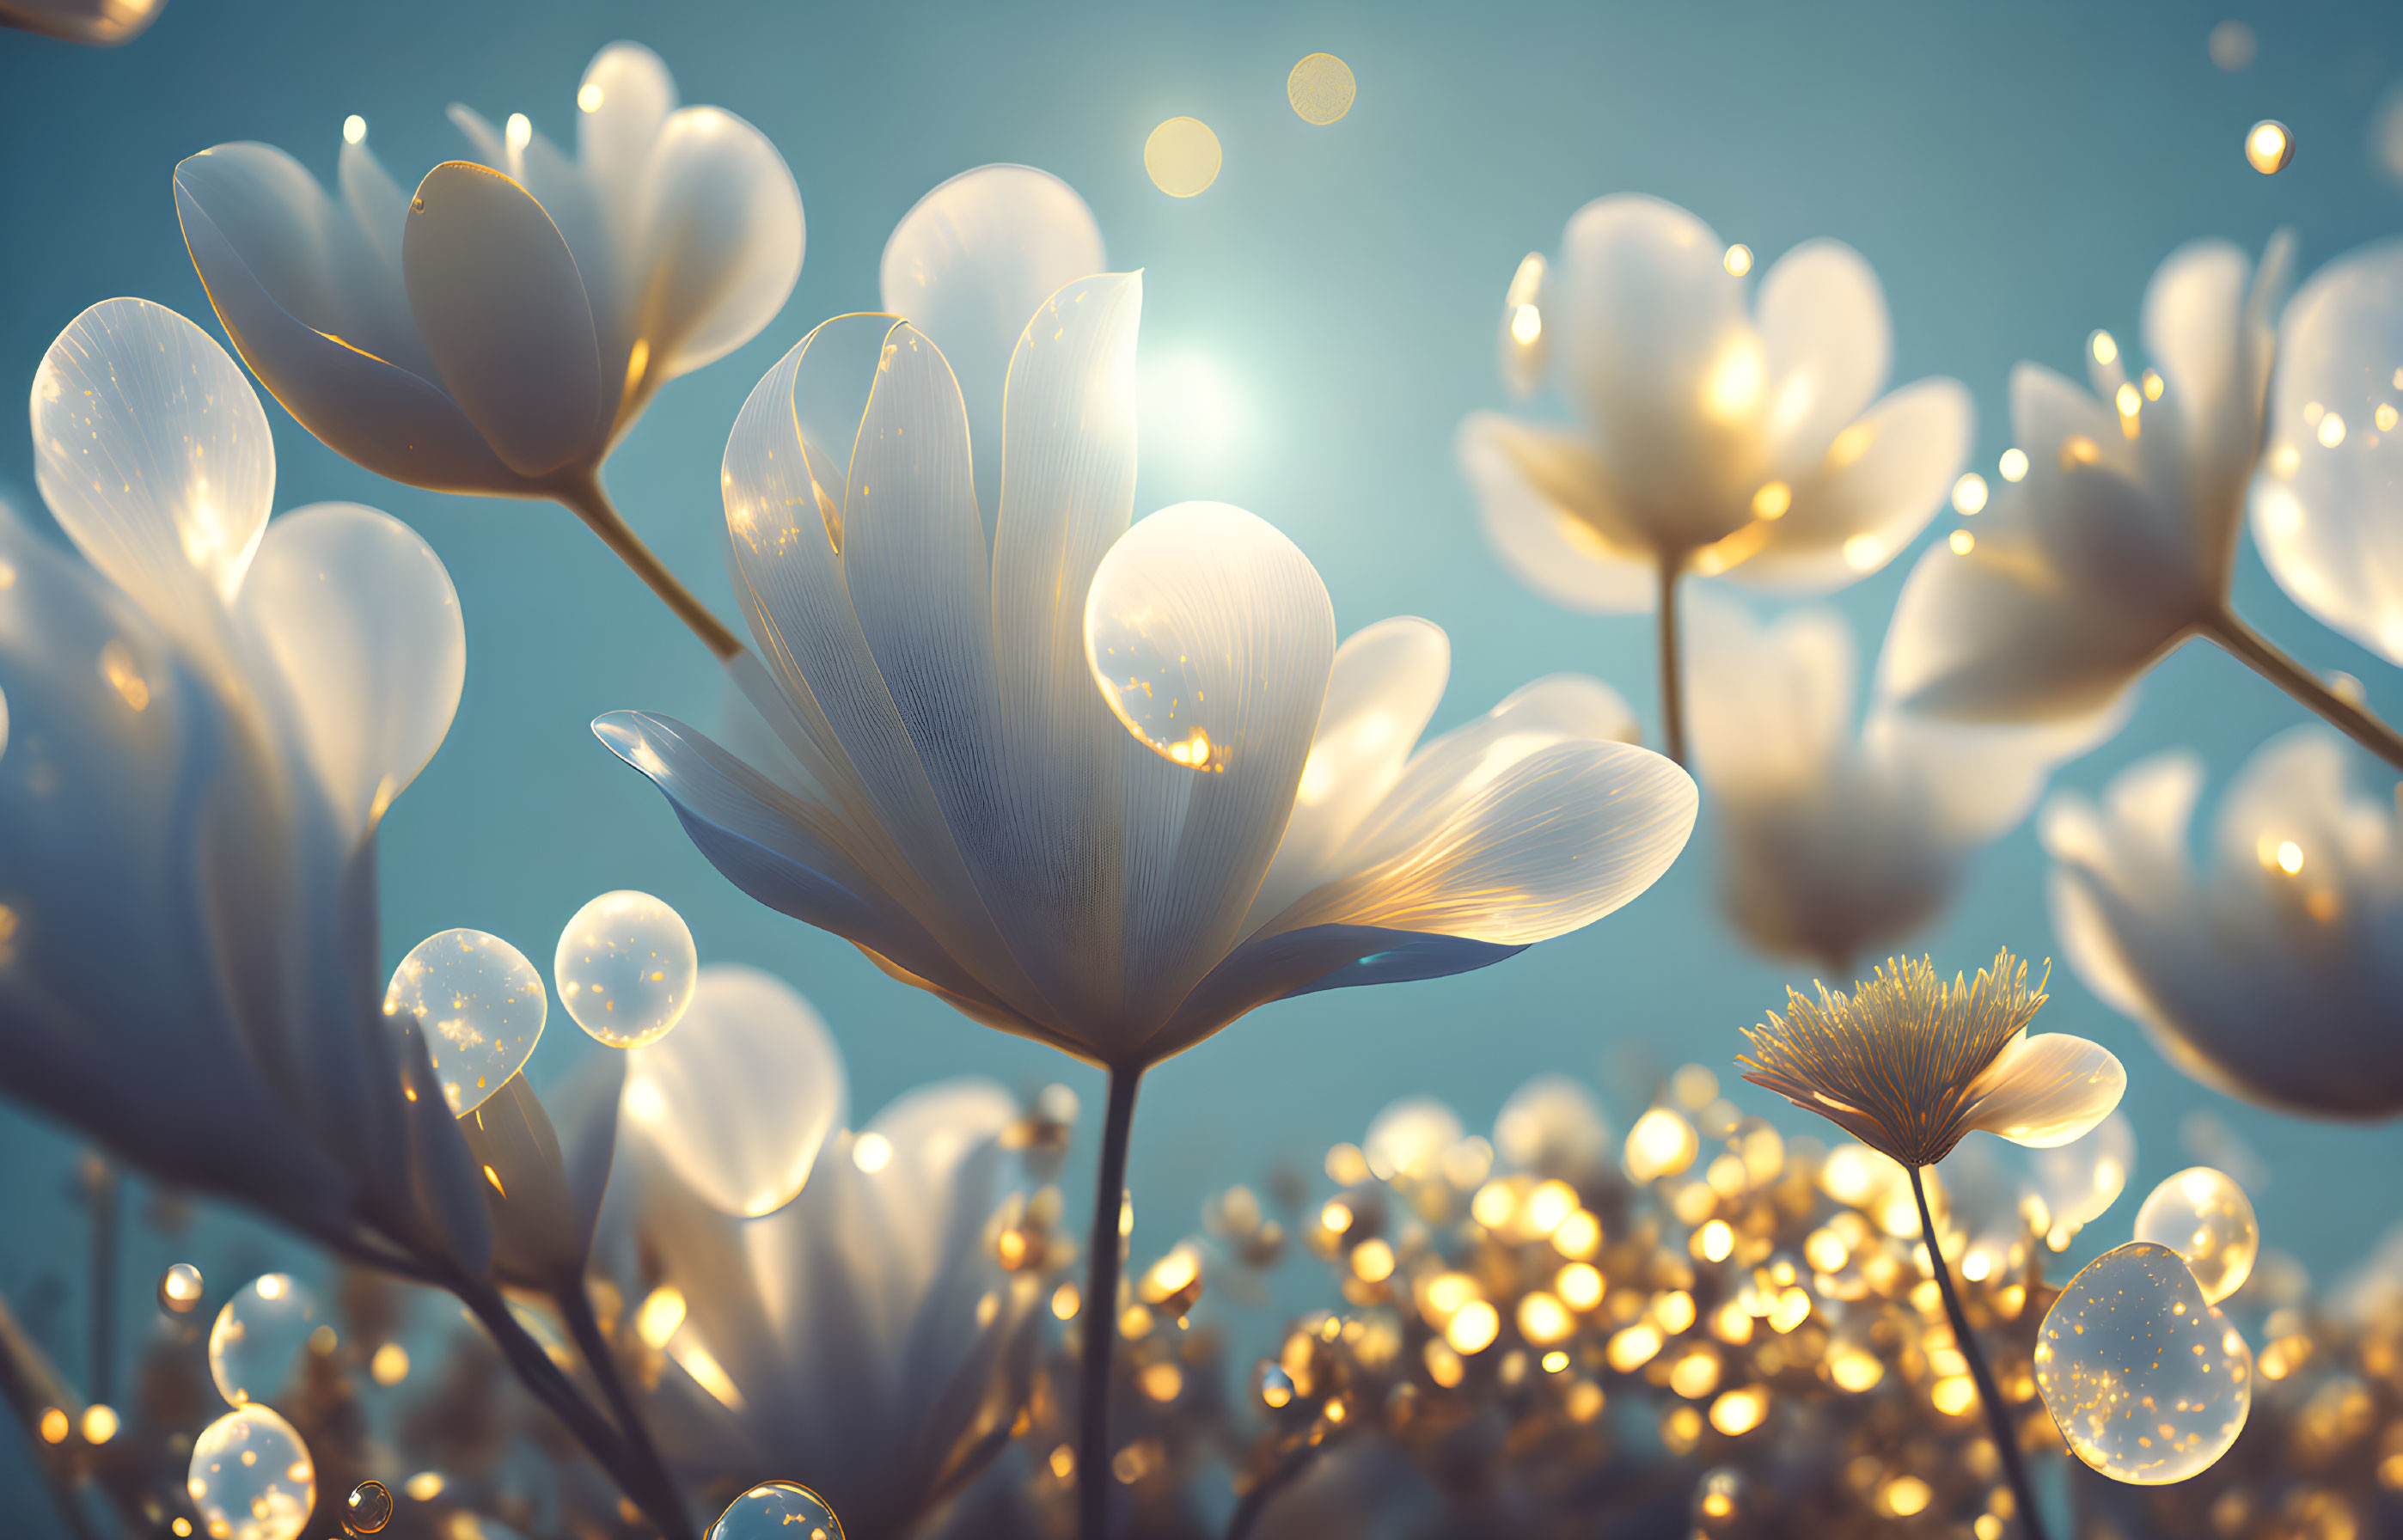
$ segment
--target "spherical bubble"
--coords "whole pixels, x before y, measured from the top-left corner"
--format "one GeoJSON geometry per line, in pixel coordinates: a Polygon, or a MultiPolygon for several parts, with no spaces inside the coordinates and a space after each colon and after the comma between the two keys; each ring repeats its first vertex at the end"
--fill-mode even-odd
{"type": "Polygon", "coordinates": [[[2184,1480],[2209,1467],[2234,1443],[2249,1414],[2254,1369],[2251,1350],[2205,1294],[2176,1251],[2138,1241],[2104,1255],[2075,1277],[2047,1312],[2034,1353],[2035,1376],[2046,1405],[2069,1446],[2092,1468],[2119,1482],[2155,1486],[2184,1480]]]}
{"type": "Polygon", "coordinates": [[[2227,1174],[2209,1167],[2194,1167],[2175,1173],[2158,1186],[2142,1205],[2135,1221],[2133,1239],[2168,1247],[2182,1256],[2209,1300],[2216,1303],[2237,1291],[2250,1275],[2259,1248],[2259,1234],[2255,1210],[2242,1188],[2227,1174]]]}
{"type": "Polygon", "coordinates": [[[354,1536],[373,1535],[384,1532],[395,1514],[396,1503],[390,1491],[380,1480],[368,1479],[359,1482],[349,1493],[340,1515],[346,1533],[354,1536]]]}
{"type": "Polygon", "coordinates": [[[621,889],[601,895],[581,908],[562,932],[554,957],[554,976],[563,1006],[587,1034],[612,1047],[636,1047],[658,1040],[675,1025],[692,1001],[698,970],[696,948],[687,924],[674,909],[649,894],[621,889]]]}
{"type": "Polygon", "coordinates": [[[174,1315],[188,1314],[201,1303],[205,1289],[203,1278],[199,1269],[191,1264],[179,1262],[172,1265],[162,1273],[158,1285],[158,1299],[161,1309],[174,1315]]]}
{"type": "Polygon", "coordinates": [[[811,1490],[794,1482],[773,1481],[754,1487],[733,1501],[712,1527],[705,1540],[843,1540],[843,1531],[833,1510],[811,1490]]]}
{"type": "Polygon", "coordinates": [[[419,1020],[431,1059],[453,1115],[473,1111],[521,1067],[537,1045],[547,1014],[548,995],[539,975],[524,956],[506,941],[477,930],[456,929],[432,936],[410,950],[393,974],[382,1008],[388,1017],[414,1016],[419,1020]]]}
{"type": "Polygon", "coordinates": [[[2124,1114],[2115,1111],[2089,1132],[2067,1145],[2035,1151],[2028,1158],[2049,1220],[2049,1244],[2063,1249],[2083,1226],[2100,1216],[2118,1199],[2134,1166],[2136,1152],[2132,1128],[2124,1114]]]}
{"type": "Polygon", "coordinates": [[[266,1406],[243,1406],[210,1424],[194,1442],[188,1470],[188,1491],[201,1521],[201,1532],[216,1540],[296,1540],[309,1521],[317,1496],[312,1457],[296,1429],[266,1406]]]}
{"type": "Polygon", "coordinates": [[[2295,146],[2291,132],[2284,123],[2264,118],[2246,132],[2244,151],[2247,161],[2255,170],[2264,174],[2274,174],[2291,162],[2295,146]]]}
{"type": "Polygon", "coordinates": [[[212,1377],[223,1399],[233,1406],[277,1401],[299,1385],[313,1335],[325,1323],[313,1293],[287,1274],[269,1273],[245,1283],[220,1310],[209,1335],[208,1356],[212,1377]]]}

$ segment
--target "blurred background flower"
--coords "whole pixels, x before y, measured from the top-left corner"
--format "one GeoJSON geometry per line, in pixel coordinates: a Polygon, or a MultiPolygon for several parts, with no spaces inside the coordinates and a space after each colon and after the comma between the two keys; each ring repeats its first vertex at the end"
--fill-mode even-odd
{"type": "Polygon", "coordinates": [[[75,43],[111,47],[129,42],[147,29],[163,7],[165,0],[11,0],[0,5],[0,24],[75,43]]]}

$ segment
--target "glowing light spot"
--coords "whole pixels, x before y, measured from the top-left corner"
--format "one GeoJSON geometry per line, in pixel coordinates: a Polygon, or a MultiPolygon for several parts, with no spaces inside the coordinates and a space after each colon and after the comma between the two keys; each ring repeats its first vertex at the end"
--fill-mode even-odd
{"type": "Polygon", "coordinates": [[[100,655],[99,665],[102,676],[132,710],[137,713],[146,710],[151,697],[149,687],[139,672],[131,653],[122,641],[113,639],[104,645],[100,655]]]}
{"type": "Polygon", "coordinates": [[[1324,126],[1340,120],[1354,103],[1357,83],[1353,71],[1343,60],[1329,53],[1318,52],[1304,57],[1292,67],[1287,79],[1287,101],[1296,114],[1308,123],[1324,126]]]}
{"type": "Polygon", "coordinates": [[[645,1343],[655,1350],[664,1348],[683,1323],[687,1312],[686,1301],[680,1291],[671,1285],[663,1285],[647,1296],[637,1312],[635,1323],[637,1334],[645,1343]]]}
{"type": "Polygon", "coordinates": [[[1971,553],[1975,548],[1975,536],[1967,530],[1955,530],[1948,536],[1948,546],[1954,554],[1965,556],[1971,553]]]}
{"type": "Polygon", "coordinates": [[[1728,247],[1723,257],[1723,265],[1727,272],[1733,276],[1742,277],[1748,273],[1753,265],[1754,256],[1749,247],[1742,243],[1734,243],[1728,247]]]}
{"type": "Polygon", "coordinates": [[[1984,509],[1989,500],[1989,486],[1982,477],[1973,471],[1957,478],[1952,492],[1952,505],[1962,516],[1975,516],[1984,509]]]}
{"type": "Polygon", "coordinates": [[[1523,346],[1535,343],[1541,337],[1542,322],[1538,308],[1531,303],[1522,303],[1511,308],[1510,331],[1513,340],[1523,346]]]}
{"type": "Polygon", "coordinates": [[[2029,459],[2023,450],[2012,446],[2002,452],[1998,460],[1998,472],[2005,481],[2017,482],[2024,479],[2029,470],[2029,459]]]}
{"type": "Polygon", "coordinates": [[[1551,1294],[1536,1290],[1521,1297],[1516,1311],[1516,1320],[1521,1336],[1531,1344],[1548,1347],[1564,1340],[1576,1330],[1575,1319],[1563,1300],[1551,1294]]]}
{"type": "Polygon", "coordinates": [[[2098,329],[2092,333],[2090,339],[2090,350],[2096,364],[2107,366],[2117,361],[2119,355],[2119,350],[2114,338],[2106,331],[2098,329]]]}
{"type": "Polygon", "coordinates": [[[2124,417],[2136,417],[2141,410],[2142,401],[2139,392],[2133,384],[2123,382],[2118,385],[2115,394],[2115,403],[2118,410],[2124,417]]]}
{"type": "Polygon", "coordinates": [[[604,89],[598,82],[589,81],[581,86],[577,93],[576,102],[579,110],[588,114],[599,112],[605,100],[604,89]]]}
{"type": "Polygon", "coordinates": [[[1724,1393],[1711,1407],[1709,1416],[1712,1426],[1727,1436],[1739,1436],[1758,1426],[1765,1418],[1769,1408],[1770,1394],[1766,1386],[1754,1385],[1724,1393]]]}
{"type": "Polygon", "coordinates": [[[2329,410],[2322,417],[2316,429],[2317,441],[2325,448],[2334,448],[2340,446],[2344,441],[2347,430],[2345,422],[2340,414],[2329,410]]]}
{"type": "Polygon", "coordinates": [[[1053,1293],[1050,1302],[1050,1310],[1055,1318],[1064,1322],[1075,1318],[1081,1306],[1081,1290],[1073,1283],[1063,1283],[1053,1293]]]}
{"type": "Polygon", "coordinates": [[[2258,121],[2247,133],[2244,142],[2244,156],[2255,171],[2265,174],[2274,174],[2286,167],[2293,158],[2294,145],[2291,133],[2285,124],[2271,119],[2258,121]]]}
{"type": "Polygon", "coordinates": [[[891,1161],[894,1152],[891,1143],[884,1135],[871,1131],[858,1135],[853,1145],[853,1162],[861,1171],[871,1174],[884,1169],[891,1161]]]}
{"type": "Polygon", "coordinates": [[[1914,1476],[1899,1475],[1887,1481],[1881,1490],[1880,1496],[1884,1506],[1897,1517],[1911,1517],[1924,1510],[1932,1499],[1933,1491],[1927,1482],[1914,1476]]]}
{"type": "Polygon", "coordinates": [[[204,1291],[204,1282],[199,1269],[191,1264],[179,1262],[172,1265],[162,1273],[158,1287],[158,1298],[161,1309],[173,1314],[181,1315],[189,1313],[201,1303],[204,1291]]]}
{"type": "Polygon", "coordinates": [[[1867,572],[1876,567],[1887,555],[1885,545],[1874,535],[1857,534],[1847,539],[1840,549],[1847,564],[1856,571],[1867,572]]]}
{"type": "Polygon", "coordinates": [[[1553,1291],[1563,1302],[1576,1310],[1590,1310],[1599,1303],[1606,1292],[1606,1283],[1600,1271],[1586,1262],[1575,1262],[1562,1268],[1553,1280],[1553,1291]]]}
{"type": "Polygon", "coordinates": [[[342,138],[346,144],[358,145],[364,143],[368,132],[368,123],[362,116],[354,114],[345,118],[342,127],[342,138]]]}
{"type": "Polygon", "coordinates": [[[1455,1353],[1473,1355],[1490,1346],[1498,1335],[1500,1322],[1498,1313],[1489,1302],[1480,1299],[1470,1301],[1454,1313],[1445,1328],[1445,1340],[1455,1353]]]}
{"type": "Polygon", "coordinates": [[[1352,1267],[1354,1273],[1361,1281],[1371,1283],[1380,1283],[1391,1276],[1395,1269],[1396,1259],[1390,1245],[1382,1239],[1370,1239],[1354,1248],[1352,1256],[1352,1267]]]}
{"type": "Polygon", "coordinates": [[[53,1445],[63,1443],[72,1431],[68,1415],[59,1408],[49,1408],[42,1413],[39,1422],[39,1432],[45,1441],[53,1445]]]}
{"type": "Polygon", "coordinates": [[[1698,1135],[1690,1123],[1672,1109],[1656,1107],[1644,1114],[1630,1131],[1625,1150],[1625,1164],[1631,1179],[1640,1185],[1680,1173],[1691,1166],[1699,1150],[1698,1135]]]}
{"type": "Polygon", "coordinates": [[[1749,414],[1757,404],[1766,381],[1765,360],[1758,341],[1744,336],[1729,344],[1705,378],[1702,389],[1702,408],[1710,416],[1723,422],[1739,420],[1749,414]]]}
{"type": "Polygon", "coordinates": [[[2298,874],[2303,866],[2304,854],[2299,844],[2291,840],[2279,842],[2276,851],[2276,863],[2281,869],[2290,875],[2298,874]]]}
{"type": "Polygon", "coordinates": [[[1790,508],[1792,502],[1791,489],[1785,482],[1771,481],[1760,486],[1752,499],[1751,507],[1754,517],[1765,520],[1774,520],[1782,518],[1790,508]]]}
{"type": "Polygon", "coordinates": [[[1931,1401],[1938,1411],[1949,1416],[1961,1414],[1970,1409],[1976,1403],[1976,1390],[1974,1380],[1965,1373],[1946,1377],[1937,1381],[1931,1392],[1931,1401]]]}
{"type": "Polygon", "coordinates": [[[529,118],[524,113],[512,113],[507,120],[505,131],[506,144],[510,150],[521,151],[530,145],[533,132],[529,118]]]}
{"type": "Polygon", "coordinates": [[[440,1474],[430,1469],[413,1474],[403,1484],[404,1492],[411,1499],[422,1502],[430,1502],[440,1494],[446,1484],[440,1474]]]}
{"type": "Polygon", "coordinates": [[[1658,1354],[1666,1339],[1657,1325],[1648,1322],[1639,1322],[1614,1335],[1605,1345],[1604,1359],[1613,1369],[1620,1373],[1629,1373],[1640,1367],[1658,1354]]]}
{"type": "Polygon", "coordinates": [[[398,1342],[385,1342],[377,1348],[369,1362],[369,1375],[377,1384],[389,1387],[404,1380],[410,1372],[410,1363],[407,1350],[398,1342]]]}
{"type": "Polygon", "coordinates": [[[2147,368],[2142,376],[2143,395],[2147,401],[2159,401],[2165,391],[2165,381],[2156,370],[2147,368]]]}
{"type": "Polygon", "coordinates": [[[2380,403],[2373,412],[2373,423],[2380,432],[2391,432],[2396,427],[2398,421],[2398,409],[2391,403],[2380,403]]]}
{"type": "Polygon", "coordinates": [[[87,1443],[100,1445],[109,1442],[119,1430],[120,1420],[114,1408],[104,1404],[94,1404],[87,1408],[81,1422],[81,1435],[87,1443]]]}
{"type": "Polygon", "coordinates": [[[1174,198],[1191,198],[1207,189],[1216,179],[1222,165],[1222,151],[1217,136],[1204,122],[1189,117],[1178,117],[1160,123],[1148,136],[1144,148],[1145,168],[1155,185],[1174,198]]]}
{"type": "Polygon", "coordinates": [[[1732,1253],[1734,1242],[1733,1231],[1723,1220],[1713,1219],[1706,1224],[1695,1234],[1691,1247],[1698,1257],[1714,1263],[1723,1261],[1732,1253]]]}

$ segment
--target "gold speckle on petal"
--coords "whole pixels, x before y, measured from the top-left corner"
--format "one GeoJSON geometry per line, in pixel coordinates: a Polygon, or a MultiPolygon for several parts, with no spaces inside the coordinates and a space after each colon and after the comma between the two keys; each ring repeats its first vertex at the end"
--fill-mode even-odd
{"type": "Polygon", "coordinates": [[[1316,52],[1303,58],[1293,66],[1287,80],[1287,100],[1298,116],[1314,125],[1330,125],[1344,117],[1354,104],[1357,85],[1353,71],[1343,60],[1327,52],[1316,52]]]}

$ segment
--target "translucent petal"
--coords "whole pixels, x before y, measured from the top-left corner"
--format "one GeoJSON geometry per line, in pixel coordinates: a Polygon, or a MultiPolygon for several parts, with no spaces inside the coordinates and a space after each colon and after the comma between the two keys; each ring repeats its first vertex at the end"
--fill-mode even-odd
{"type": "Polygon", "coordinates": [[[1142,1046],[1155,1061],[1192,1046],[1256,1007],[1272,1001],[1322,991],[1437,978],[1487,967],[1519,954],[1525,947],[1370,926],[1332,923],[1288,929],[1262,928],[1233,950],[1178,1004],[1171,1020],[1142,1046]]]}
{"type": "Polygon", "coordinates": [[[717,107],[678,109],[664,121],[650,158],[639,223],[645,244],[627,276],[639,318],[636,335],[650,362],[645,378],[671,379],[719,358],[757,335],[781,310],[801,269],[806,233],[800,195],[790,171],[772,145],[754,126],[717,107]]]}
{"type": "Polygon", "coordinates": [[[332,802],[357,833],[372,828],[392,798],[408,786],[445,737],[460,699],[465,672],[465,642],[456,593],[438,558],[416,533],[385,514],[354,505],[325,504],[292,512],[271,524],[241,595],[241,610],[275,659],[289,689],[311,760],[332,802]]]}
{"type": "Polygon", "coordinates": [[[620,41],[610,43],[593,57],[579,84],[577,129],[578,160],[621,251],[634,249],[646,173],[660,131],[677,104],[676,89],[667,67],[653,51],[638,43],[620,41]]]}
{"type": "Polygon", "coordinates": [[[2221,485],[2248,476],[2259,446],[2257,429],[2261,406],[2244,355],[2242,319],[2251,263],[2243,252],[2225,240],[2201,240],[2178,247],[2158,269],[2145,295],[2142,326],[2145,345],[2167,384],[2160,408],[2177,413],[2187,451],[2200,462],[2201,480],[2221,485]]]}
{"type": "Polygon", "coordinates": [[[779,1210],[803,1188],[825,1144],[843,1118],[846,1083],[840,1055],[821,1019],[799,994],[772,975],[740,965],[714,964],[702,969],[695,999],[674,1032],[630,1051],[621,1116],[647,1135],[683,1181],[706,1201],[725,1214],[755,1217],[779,1210]]]}
{"type": "Polygon", "coordinates": [[[993,163],[954,175],[924,195],[896,225],[884,249],[879,271],[882,309],[908,317],[940,347],[962,381],[980,472],[998,469],[1004,382],[1015,348],[1034,340],[1028,319],[1065,284],[1106,270],[1103,238],[1092,214],[1070,186],[1048,173],[1021,165],[993,163]]]}
{"type": "MultiPolygon", "coordinates": [[[[328,249],[313,210],[324,198],[306,173],[281,151],[258,145],[229,145],[188,159],[175,169],[174,187],[179,221],[193,262],[227,334],[263,383],[305,427],[339,452],[382,476],[438,490],[522,491],[520,478],[500,461],[456,403],[408,362],[424,354],[412,315],[394,334],[408,346],[379,355],[372,338],[358,345],[345,340],[320,258],[328,249]]],[[[363,246],[357,257],[362,266],[382,260],[363,246]]],[[[396,316],[406,311],[406,295],[387,310],[396,316]]]]}
{"type": "Polygon", "coordinates": [[[2066,1034],[2027,1034],[2022,1031],[1969,1088],[1974,1105],[1967,1125],[2039,1149],[2065,1145],[2087,1132],[2116,1108],[2126,1086],[2126,1074],[2118,1058],[2098,1045],[2066,1034]]]}
{"type": "Polygon", "coordinates": [[[514,1075],[459,1120],[459,1128],[484,1176],[484,1199],[491,1213],[495,1242],[493,1268],[504,1280],[522,1286],[548,1289],[580,1283],[590,1238],[582,1227],[565,1171],[559,1138],[543,1105],[521,1075],[514,1075]]]}
{"type": "Polygon", "coordinates": [[[1756,306],[1768,372],[1768,416],[1764,425],[1776,464],[1797,476],[1824,456],[1839,431],[1863,411],[1887,375],[1891,351],[1890,327],[1882,292],[1874,272],[1857,252],[1839,242],[1822,239],[1804,243],[1781,257],[1761,280],[1756,306]]]}
{"type": "Polygon", "coordinates": [[[2251,527],[2265,560],[2286,592],[2312,614],[2395,662],[2403,662],[2403,389],[2393,382],[2397,358],[2403,358],[2403,240],[2363,246],[2329,264],[2306,284],[2284,313],[2266,457],[2270,474],[2254,484],[2251,527]],[[2325,430],[2330,413],[2345,427],[2340,437],[2325,430]]]}
{"type": "Polygon", "coordinates": [[[1884,566],[1908,548],[1945,505],[1947,493],[1965,462],[1974,436],[1974,408],[1967,391],[1955,381],[1934,377],[1904,386],[1876,403],[1841,434],[1867,436],[1867,443],[1840,465],[1833,453],[1819,452],[1793,477],[1790,506],[1757,553],[1729,570],[1732,581],[1782,593],[1822,592],[1847,585],[1884,566]]]}
{"type": "Polygon", "coordinates": [[[1456,443],[1457,456],[1479,505],[1487,535],[1511,572],[1546,597],[1573,609],[1592,612],[1642,611],[1657,603],[1657,556],[1607,505],[1602,467],[1590,450],[1568,436],[1528,427],[1494,413],[1474,413],[1463,423],[1456,443]]]}
{"type": "Polygon", "coordinates": [[[2063,1145],[2040,1148],[2028,1161],[2053,1228],[2069,1237],[2107,1212],[2120,1196],[2136,1167],[2137,1147],[2132,1127],[2124,1113],[2114,1111],[2087,1133],[2063,1145]]]}
{"type": "Polygon", "coordinates": [[[37,480],[53,515],[87,557],[158,620],[188,642],[204,633],[214,606],[233,599],[263,535],[274,485],[274,452],[264,413],[238,367],[211,338],[174,312],[141,299],[117,299],[86,310],[51,345],[34,379],[32,408],[37,480]]]}
{"type": "Polygon", "coordinates": [[[1689,597],[1685,633],[1690,659],[1691,750],[1696,771],[1720,795],[1758,798],[1799,794],[1834,772],[1851,746],[1856,659],[1851,633],[1839,615],[1825,609],[1795,611],[1770,627],[1757,626],[1742,609],[1704,589],[1689,597]]]}
{"type": "Polygon", "coordinates": [[[592,312],[574,258],[552,218],[518,182],[472,162],[450,161],[430,171],[417,188],[404,244],[404,269],[412,312],[446,389],[505,463],[521,475],[535,478],[598,451],[608,425],[592,312]]]}

